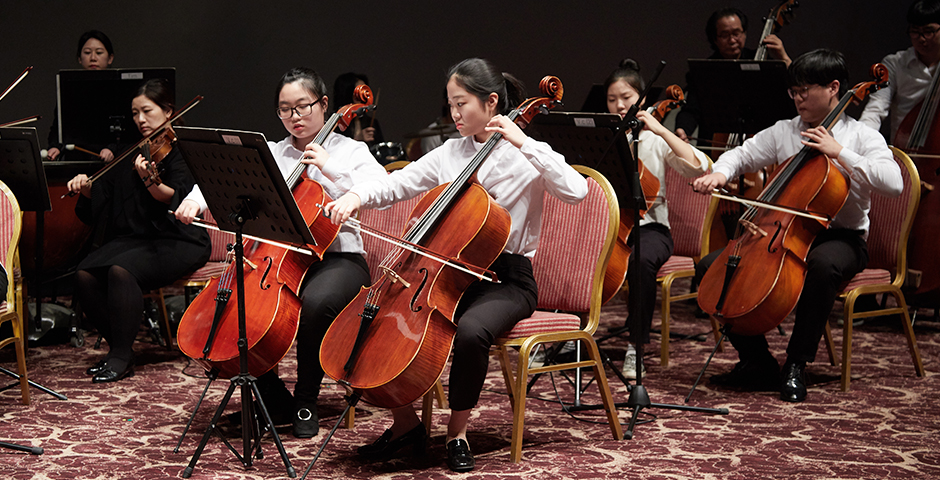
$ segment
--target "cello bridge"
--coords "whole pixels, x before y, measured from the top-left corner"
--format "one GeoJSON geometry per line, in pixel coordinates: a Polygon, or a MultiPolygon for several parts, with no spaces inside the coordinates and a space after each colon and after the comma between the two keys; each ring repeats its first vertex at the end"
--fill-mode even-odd
{"type": "Polygon", "coordinates": [[[380,266],[383,272],[391,278],[392,283],[397,283],[399,280],[405,288],[410,288],[410,283],[406,281],[395,272],[395,271],[388,267],[384,266],[380,266]]]}
{"type": "Polygon", "coordinates": [[[755,224],[747,220],[743,219],[739,219],[739,223],[740,223],[749,231],[751,235],[755,235],[759,234],[764,237],[767,237],[768,233],[755,224]]]}

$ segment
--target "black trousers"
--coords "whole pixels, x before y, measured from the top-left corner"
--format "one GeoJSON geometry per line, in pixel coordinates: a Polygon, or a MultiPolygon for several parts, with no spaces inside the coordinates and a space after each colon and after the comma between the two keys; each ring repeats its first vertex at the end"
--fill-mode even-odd
{"type": "Polygon", "coordinates": [[[633,344],[641,343],[646,344],[650,342],[650,330],[656,302],[656,279],[659,270],[672,254],[674,245],[669,228],[664,225],[656,223],[651,223],[640,227],[640,256],[636,256],[636,247],[637,229],[632,230],[627,243],[633,250],[628,262],[627,280],[629,287],[629,309],[630,317],[626,323],[630,330],[630,339],[633,344]],[[638,269],[638,280],[635,286],[632,282],[634,269],[638,269]],[[631,316],[637,315],[636,320],[631,316]]]}
{"type": "MultiPolygon", "coordinates": [[[[842,285],[864,269],[868,262],[868,249],[862,231],[845,229],[828,229],[819,234],[811,246],[807,258],[807,273],[801,295],[796,307],[794,327],[787,348],[787,362],[808,363],[813,362],[827,322],[842,285]]],[[[728,338],[737,351],[741,360],[756,360],[770,355],[768,344],[764,335],[748,336],[729,334],[728,338]]],[[[719,250],[703,258],[696,267],[696,284],[721,251],[719,250]]]]}
{"type": "MultiPolygon", "coordinates": [[[[294,389],[294,397],[298,405],[316,403],[324,373],[319,362],[319,352],[323,337],[336,317],[359,292],[361,287],[371,283],[368,267],[364,257],[355,253],[338,253],[328,252],[324,256],[323,260],[315,263],[309,268],[300,289],[302,304],[296,341],[297,355],[297,382],[294,389]]],[[[283,388],[283,383],[273,370],[259,377],[259,388],[265,391],[283,388]]]]}
{"type": "Polygon", "coordinates": [[[470,409],[477,405],[487,372],[489,360],[489,350],[496,338],[508,331],[521,320],[531,316],[537,303],[537,288],[533,274],[531,261],[524,256],[502,253],[489,269],[496,272],[501,284],[482,281],[473,283],[465,292],[458,305],[455,316],[457,325],[449,384],[449,402],[452,409],[458,411],[470,409]]]}

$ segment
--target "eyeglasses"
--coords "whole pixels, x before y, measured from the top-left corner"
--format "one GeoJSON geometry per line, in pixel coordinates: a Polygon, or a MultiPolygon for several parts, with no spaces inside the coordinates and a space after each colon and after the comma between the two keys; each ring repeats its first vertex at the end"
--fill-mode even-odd
{"type": "Polygon", "coordinates": [[[787,89],[788,96],[792,99],[796,99],[798,97],[805,100],[808,96],[808,91],[812,88],[819,85],[808,85],[806,86],[792,87],[787,89]]]}
{"type": "Polygon", "coordinates": [[[312,103],[298,105],[295,107],[277,107],[277,116],[281,119],[287,119],[292,117],[295,112],[298,117],[304,117],[312,114],[314,105],[318,104],[322,98],[322,96],[312,103]]]}
{"type": "Polygon", "coordinates": [[[914,27],[908,29],[908,34],[912,39],[916,39],[922,36],[925,40],[933,38],[940,30],[940,28],[912,28],[914,27]]]}
{"type": "Polygon", "coordinates": [[[717,37],[722,40],[728,40],[733,37],[738,38],[742,37],[746,33],[742,30],[734,30],[732,31],[723,31],[718,33],[717,37]]]}

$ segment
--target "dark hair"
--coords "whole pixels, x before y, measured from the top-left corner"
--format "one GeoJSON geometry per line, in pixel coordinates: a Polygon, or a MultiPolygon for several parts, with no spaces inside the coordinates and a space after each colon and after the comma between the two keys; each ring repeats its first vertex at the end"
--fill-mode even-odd
{"type": "Polygon", "coordinates": [[[917,0],[910,5],[907,15],[907,21],[909,25],[916,26],[921,26],[933,23],[940,23],[940,1],[936,0],[917,0]]]}
{"type": "Polygon", "coordinates": [[[163,79],[152,79],[145,82],[138,87],[135,97],[144,96],[164,110],[175,114],[175,93],[167,80],[163,79]]]}
{"type": "Polygon", "coordinates": [[[842,53],[824,48],[820,48],[803,54],[794,60],[787,70],[788,76],[788,86],[815,85],[825,86],[835,80],[840,82],[839,96],[843,95],[848,90],[848,70],[842,53]]]}
{"type": "Polygon", "coordinates": [[[103,32],[96,30],[89,30],[82,34],[79,40],[77,48],[77,57],[81,58],[82,51],[85,44],[88,40],[93,38],[98,40],[102,43],[109,55],[113,55],[114,53],[112,44],[108,36],[103,32]]]}
{"type": "Polygon", "coordinates": [[[501,114],[506,114],[519,105],[525,98],[525,90],[523,84],[516,78],[510,74],[500,72],[490,61],[479,58],[471,58],[462,61],[450,68],[447,75],[448,80],[452,78],[463,88],[478,98],[485,104],[491,93],[497,93],[499,100],[497,111],[501,114]]]}
{"type": "Polygon", "coordinates": [[[747,32],[748,24],[747,16],[740,10],[734,7],[725,7],[713,12],[707,21],[705,30],[707,39],[713,51],[719,50],[716,43],[717,39],[717,22],[722,18],[733,16],[737,16],[740,20],[743,32],[747,32]]]}
{"type": "Polygon", "coordinates": [[[334,112],[341,107],[353,103],[353,94],[357,83],[361,80],[364,84],[369,85],[369,81],[367,75],[352,72],[348,72],[338,76],[334,82],[333,90],[333,94],[330,100],[330,111],[334,112]]]}
{"type": "Polygon", "coordinates": [[[280,80],[277,87],[275,99],[275,105],[279,100],[279,96],[281,91],[285,85],[296,82],[300,82],[303,87],[311,92],[315,97],[320,98],[327,93],[326,85],[322,78],[312,69],[304,67],[294,67],[283,75],[280,80]]]}
{"type": "Polygon", "coordinates": [[[645,89],[645,82],[640,74],[640,67],[638,63],[631,59],[624,59],[619,63],[618,68],[613,71],[606,79],[604,85],[604,89],[605,95],[610,86],[620,80],[623,80],[635,90],[639,93],[645,89]]]}

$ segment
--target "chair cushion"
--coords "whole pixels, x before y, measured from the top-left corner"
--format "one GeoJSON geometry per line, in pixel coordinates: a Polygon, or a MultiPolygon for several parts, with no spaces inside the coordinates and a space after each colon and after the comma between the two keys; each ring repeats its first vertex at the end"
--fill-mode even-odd
{"type": "Polygon", "coordinates": [[[681,270],[689,270],[695,268],[695,263],[691,257],[679,256],[672,255],[667,261],[659,270],[657,274],[658,278],[664,277],[669,274],[681,270]]]}
{"type": "Polygon", "coordinates": [[[519,322],[508,332],[501,337],[511,339],[518,338],[522,338],[542,333],[550,333],[577,330],[581,328],[581,319],[577,315],[536,310],[531,317],[524,319],[519,322]]]}
{"type": "Polygon", "coordinates": [[[878,269],[865,269],[854,277],[852,279],[842,290],[843,293],[853,290],[853,289],[861,286],[877,284],[888,284],[892,283],[892,275],[888,270],[878,269]]]}

